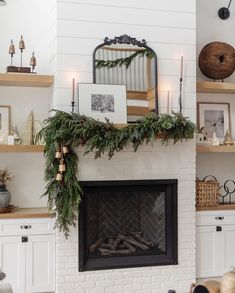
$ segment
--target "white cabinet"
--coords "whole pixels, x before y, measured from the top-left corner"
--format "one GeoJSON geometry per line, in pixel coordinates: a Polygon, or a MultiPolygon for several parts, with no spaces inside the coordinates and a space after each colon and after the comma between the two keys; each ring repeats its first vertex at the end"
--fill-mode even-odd
{"type": "Polygon", "coordinates": [[[18,220],[0,220],[0,266],[7,276],[6,281],[12,285],[14,293],[30,293],[53,292],[55,289],[55,237],[53,229],[53,219],[20,219],[18,220]]]}
{"type": "Polygon", "coordinates": [[[0,237],[0,267],[4,273],[5,272],[7,276],[5,280],[6,282],[11,284],[15,292],[21,292],[21,293],[25,292],[25,244],[21,242],[21,237],[17,236],[11,237],[0,237]]]}
{"type": "Polygon", "coordinates": [[[235,252],[234,248],[235,238],[235,211],[204,211],[202,212],[197,212],[196,247],[196,252],[197,256],[196,260],[197,270],[197,278],[217,277],[222,275],[226,272],[229,271],[230,267],[235,265],[235,252]]]}

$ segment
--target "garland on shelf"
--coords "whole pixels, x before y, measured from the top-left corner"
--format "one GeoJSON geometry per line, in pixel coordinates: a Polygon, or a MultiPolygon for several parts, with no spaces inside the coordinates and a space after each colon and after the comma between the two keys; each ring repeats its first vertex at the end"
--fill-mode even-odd
{"type": "Polygon", "coordinates": [[[82,190],[79,182],[77,178],[78,166],[78,157],[74,149],[80,145],[84,147],[85,153],[94,152],[95,158],[100,158],[104,153],[108,154],[110,160],[115,152],[119,152],[128,145],[131,144],[134,151],[137,151],[138,147],[144,143],[148,143],[160,136],[163,144],[167,144],[169,140],[173,140],[174,143],[187,139],[193,138],[195,127],[193,123],[181,114],[177,113],[157,115],[152,113],[136,122],[136,124],[130,124],[123,128],[119,129],[107,120],[106,123],[98,121],[88,117],[77,114],[72,114],[60,111],[55,111],[55,115],[45,120],[45,126],[38,135],[38,139],[43,139],[45,142],[45,155],[46,159],[45,178],[47,184],[44,196],[48,196],[48,205],[50,209],[54,209],[57,215],[56,220],[56,226],[63,231],[67,238],[69,235],[70,225],[75,226],[79,209],[79,205],[81,200],[82,190]]]}
{"type": "Polygon", "coordinates": [[[103,68],[104,67],[109,68],[113,68],[115,67],[124,65],[127,69],[131,63],[136,56],[140,56],[144,57],[145,56],[149,58],[153,58],[153,52],[147,49],[143,49],[145,50],[141,50],[137,51],[129,56],[125,58],[120,58],[113,60],[100,60],[96,59],[95,61],[95,65],[97,69],[103,68]]]}

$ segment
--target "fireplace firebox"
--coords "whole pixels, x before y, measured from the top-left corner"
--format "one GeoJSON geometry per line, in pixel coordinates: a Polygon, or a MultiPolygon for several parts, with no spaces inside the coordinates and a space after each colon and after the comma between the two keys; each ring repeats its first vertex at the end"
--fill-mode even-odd
{"type": "Polygon", "coordinates": [[[115,181],[90,181],[82,182],[83,193],[82,202],[80,207],[79,226],[79,271],[145,266],[170,265],[178,263],[177,214],[177,179],[171,179],[169,180],[149,180],[115,181]]]}

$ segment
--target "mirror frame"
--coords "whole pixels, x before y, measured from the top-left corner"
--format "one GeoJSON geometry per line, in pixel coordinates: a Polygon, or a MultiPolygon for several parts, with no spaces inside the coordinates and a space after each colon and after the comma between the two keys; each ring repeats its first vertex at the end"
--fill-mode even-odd
{"type": "Polygon", "coordinates": [[[96,65],[95,67],[96,61],[95,56],[98,49],[104,46],[109,46],[113,44],[119,44],[136,45],[136,46],[145,48],[149,50],[153,53],[154,63],[154,68],[156,73],[155,80],[156,85],[155,88],[156,88],[155,95],[155,113],[158,114],[158,81],[157,62],[157,56],[154,50],[147,45],[146,40],[142,39],[142,41],[135,40],[137,39],[129,36],[125,34],[118,37],[114,37],[113,39],[109,39],[108,37],[105,38],[103,43],[100,44],[94,49],[92,57],[93,61],[93,83],[97,84],[96,83],[96,65]]]}

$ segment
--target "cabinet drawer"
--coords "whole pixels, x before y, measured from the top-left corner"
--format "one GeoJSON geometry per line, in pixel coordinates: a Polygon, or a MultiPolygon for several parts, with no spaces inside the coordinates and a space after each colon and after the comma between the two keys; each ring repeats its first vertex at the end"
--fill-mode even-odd
{"type": "Polygon", "coordinates": [[[55,234],[55,230],[53,228],[54,224],[54,220],[52,219],[22,219],[12,220],[8,219],[10,220],[0,220],[0,236],[19,235],[30,235],[51,234],[55,234]]]}
{"type": "Polygon", "coordinates": [[[230,225],[235,224],[235,211],[203,211],[201,212],[197,212],[197,218],[196,222],[197,226],[212,225],[230,225]]]}

